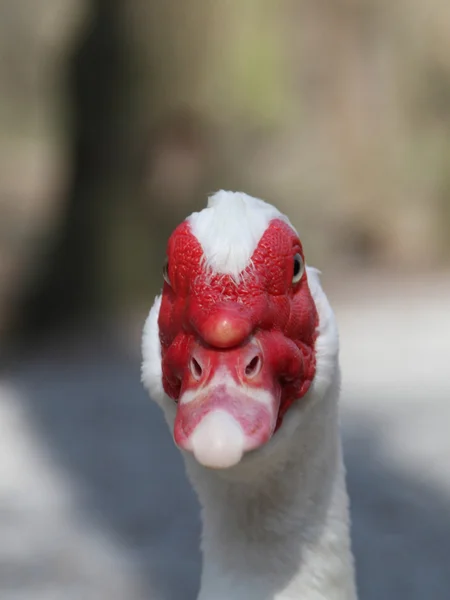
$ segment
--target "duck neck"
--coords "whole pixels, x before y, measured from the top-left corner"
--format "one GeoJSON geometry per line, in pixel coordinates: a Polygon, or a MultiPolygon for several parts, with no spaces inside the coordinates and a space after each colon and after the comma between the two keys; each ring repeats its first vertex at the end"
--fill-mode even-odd
{"type": "Polygon", "coordinates": [[[245,461],[234,474],[204,470],[188,459],[188,473],[197,491],[202,508],[203,528],[202,540],[203,566],[199,600],[279,600],[302,598],[306,600],[356,600],[353,565],[349,536],[348,502],[338,425],[337,408],[331,405],[327,416],[310,414],[305,426],[295,432],[296,447],[287,455],[280,446],[272,463],[266,454],[260,464],[245,461]]]}

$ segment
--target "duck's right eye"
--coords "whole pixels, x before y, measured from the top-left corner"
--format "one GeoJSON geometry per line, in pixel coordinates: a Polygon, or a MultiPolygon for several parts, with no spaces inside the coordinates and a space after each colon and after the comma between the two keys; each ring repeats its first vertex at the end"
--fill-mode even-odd
{"type": "Polygon", "coordinates": [[[293,273],[292,282],[294,284],[298,283],[301,279],[303,275],[304,271],[304,262],[301,255],[298,252],[294,257],[293,273]]]}

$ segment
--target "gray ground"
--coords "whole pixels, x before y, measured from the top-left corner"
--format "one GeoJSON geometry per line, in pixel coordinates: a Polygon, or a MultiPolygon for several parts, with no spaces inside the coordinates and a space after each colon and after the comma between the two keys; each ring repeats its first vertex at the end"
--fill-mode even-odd
{"type": "MultiPolygon", "coordinates": [[[[108,340],[94,342],[88,337],[37,350],[0,380],[0,600],[194,600],[200,569],[198,547],[199,524],[196,501],[184,477],[182,465],[161,417],[140,386],[138,358],[129,345],[108,340]]],[[[450,352],[450,279],[403,285],[394,282],[355,284],[333,298],[341,329],[344,378],[343,429],[354,524],[353,533],[361,600],[449,600],[450,591],[450,377],[447,363],[450,352]]]]}

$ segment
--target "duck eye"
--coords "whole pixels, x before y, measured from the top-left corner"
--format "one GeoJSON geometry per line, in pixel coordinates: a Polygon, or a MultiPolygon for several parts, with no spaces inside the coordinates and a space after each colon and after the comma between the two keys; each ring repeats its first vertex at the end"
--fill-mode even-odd
{"type": "Polygon", "coordinates": [[[163,275],[164,279],[168,285],[171,285],[171,280],[170,282],[169,274],[168,269],[169,271],[169,264],[167,256],[166,258],[163,267],[163,275]]]}
{"type": "Polygon", "coordinates": [[[298,283],[301,279],[303,275],[304,271],[304,262],[300,254],[298,252],[294,257],[293,272],[292,283],[294,284],[298,283]]]}

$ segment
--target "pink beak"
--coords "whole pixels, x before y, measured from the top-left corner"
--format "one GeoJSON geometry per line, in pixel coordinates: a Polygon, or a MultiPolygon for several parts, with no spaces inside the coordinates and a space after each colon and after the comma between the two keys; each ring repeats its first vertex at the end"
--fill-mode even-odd
{"type": "MultiPolygon", "coordinates": [[[[281,394],[281,389],[260,343],[255,337],[242,345],[234,346],[240,335],[228,319],[222,321],[223,327],[214,323],[214,346],[204,344],[197,341],[192,349],[183,382],[174,427],[174,438],[177,445],[184,450],[192,452],[199,463],[209,468],[228,468],[239,463],[245,452],[256,449],[266,443],[272,436],[276,426],[281,394]],[[227,338],[231,347],[227,348],[227,338]]],[[[242,321],[236,320],[236,328],[243,329],[242,321]]]]}

